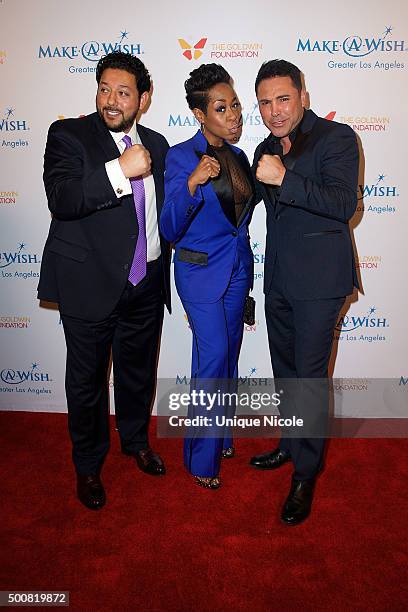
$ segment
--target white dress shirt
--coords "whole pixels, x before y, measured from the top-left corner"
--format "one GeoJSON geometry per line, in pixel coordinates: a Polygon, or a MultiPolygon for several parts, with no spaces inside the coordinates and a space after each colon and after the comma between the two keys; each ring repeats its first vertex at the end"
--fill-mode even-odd
{"type": "MultiPolygon", "coordinates": [[[[150,172],[143,175],[143,180],[145,192],[145,220],[147,244],[147,261],[154,261],[160,256],[161,252],[157,219],[156,196],[153,176],[150,172]]],[[[121,197],[132,194],[132,187],[129,179],[125,177],[122,170],[118,158],[105,163],[106,171],[110,182],[116,194],[121,197]]],[[[126,134],[123,132],[110,132],[121,154],[125,150],[126,146],[122,139],[126,134]]],[[[135,122],[127,135],[131,138],[132,145],[137,144],[142,144],[138,134],[135,122]]]]}

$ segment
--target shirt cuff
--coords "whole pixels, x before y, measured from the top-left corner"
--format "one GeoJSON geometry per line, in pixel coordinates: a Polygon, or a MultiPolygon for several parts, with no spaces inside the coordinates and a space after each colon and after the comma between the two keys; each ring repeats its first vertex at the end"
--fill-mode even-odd
{"type": "Polygon", "coordinates": [[[119,163],[119,159],[113,159],[113,160],[106,162],[105,166],[108,178],[117,197],[121,197],[123,196],[132,194],[132,189],[131,184],[129,179],[125,177],[119,163]]]}

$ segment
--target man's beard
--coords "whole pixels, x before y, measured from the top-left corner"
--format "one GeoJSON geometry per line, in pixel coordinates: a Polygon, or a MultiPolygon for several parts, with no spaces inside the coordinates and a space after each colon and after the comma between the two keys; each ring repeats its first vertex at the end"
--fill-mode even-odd
{"type": "Polygon", "coordinates": [[[102,121],[107,128],[112,132],[124,132],[132,127],[137,115],[139,109],[133,114],[129,118],[125,119],[122,112],[122,122],[117,125],[111,126],[107,123],[103,114],[103,111],[108,110],[118,110],[116,109],[112,109],[109,107],[105,107],[101,110],[97,107],[97,111],[102,121]]]}

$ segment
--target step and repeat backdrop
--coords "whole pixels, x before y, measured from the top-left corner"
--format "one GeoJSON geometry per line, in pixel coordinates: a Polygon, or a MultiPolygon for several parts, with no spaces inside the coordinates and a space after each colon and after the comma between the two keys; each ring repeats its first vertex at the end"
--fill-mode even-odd
{"type": "MultiPolygon", "coordinates": [[[[406,280],[408,208],[407,138],[408,6],[400,1],[345,1],[339,6],[319,0],[306,4],[297,0],[281,5],[265,0],[247,2],[197,3],[158,0],[148,3],[125,0],[115,3],[105,0],[0,0],[0,227],[0,409],[9,410],[65,411],[64,381],[65,345],[58,309],[40,306],[36,297],[42,251],[50,221],[42,180],[43,155],[48,127],[55,119],[82,115],[94,112],[96,87],[95,70],[98,58],[117,48],[139,56],[151,72],[153,83],[151,103],[140,122],[164,134],[171,145],[191,137],[198,127],[185,102],[183,85],[190,71],[202,63],[220,62],[231,74],[243,106],[244,129],[240,143],[251,161],[256,145],[266,137],[254,91],[254,79],[262,62],[279,57],[294,62],[303,71],[312,109],[321,116],[350,125],[356,131],[361,153],[357,211],[352,221],[357,264],[364,291],[351,297],[336,327],[334,376],[341,379],[341,392],[363,395],[374,378],[396,378],[408,383],[407,350],[407,303],[406,280]]],[[[262,202],[255,212],[250,230],[255,273],[253,294],[257,301],[256,324],[245,329],[239,367],[241,377],[270,377],[272,373],[267,344],[262,295],[265,243],[265,216],[262,202]]],[[[159,377],[186,382],[190,370],[191,333],[177,294],[173,287],[174,314],[165,317],[159,365],[159,377]]]]}

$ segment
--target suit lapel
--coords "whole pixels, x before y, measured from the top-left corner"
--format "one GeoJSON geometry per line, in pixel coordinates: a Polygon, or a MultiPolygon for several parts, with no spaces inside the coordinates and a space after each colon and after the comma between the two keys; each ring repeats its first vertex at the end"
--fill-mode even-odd
{"type": "Polygon", "coordinates": [[[316,119],[316,115],[310,110],[306,110],[297,131],[295,139],[288,154],[284,158],[284,164],[287,169],[293,170],[297,161],[303,153],[309,138],[312,129],[316,119]]]}
{"type": "MultiPolygon", "coordinates": [[[[209,181],[217,197],[224,214],[228,221],[235,227],[239,227],[249,211],[253,203],[254,197],[253,194],[246,203],[237,223],[235,216],[231,218],[231,211],[235,211],[235,203],[233,199],[233,191],[229,176],[223,171],[219,176],[209,181]]],[[[204,154],[217,158],[216,153],[213,148],[199,132],[196,136],[198,146],[194,149],[197,156],[200,160],[204,154]]],[[[241,151],[238,153],[234,151],[237,159],[248,180],[254,195],[255,189],[254,182],[249,164],[244,153],[241,151]]]]}
{"type": "MultiPolygon", "coordinates": [[[[212,187],[222,207],[224,214],[232,225],[236,226],[235,212],[235,204],[233,198],[233,189],[229,175],[225,172],[220,172],[219,175],[211,180],[212,187]]],[[[208,143],[207,145],[206,154],[217,159],[217,155],[212,146],[208,143]]]]}
{"type": "Polygon", "coordinates": [[[250,166],[245,154],[241,151],[237,156],[241,166],[244,171],[250,186],[252,194],[246,203],[240,216],[237,222],[237,226],[240,226],[243,221],[246,217],[252,207],[254,203],[256,190],[250,166]]]}
{"type": "Polygon", "coordinates": [[[96,139],[98,143],[104,151],[104,156],[106,162],[119,157],[120,153],[117,146],[108,129],[104,124],[97,113],[94,113],[94,128],[96,139]]]}

